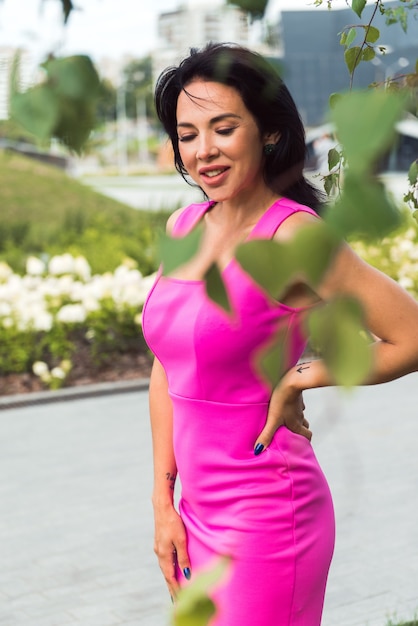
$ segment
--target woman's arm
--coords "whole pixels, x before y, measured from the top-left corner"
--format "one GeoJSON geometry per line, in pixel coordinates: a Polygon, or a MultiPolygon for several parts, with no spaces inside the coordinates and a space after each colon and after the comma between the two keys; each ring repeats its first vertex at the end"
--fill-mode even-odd
{"type": "MultiPolygon", "coordinates": [[[[317,292],[324,302],[338,295],[352,296],[360,302],[364,310],[366,326],[378,339],[369,347],[373,353],[373,364],[368,376],[363,384],[377,384],[389,381],[418,370],[418,303],[394,281],[359,258],[347,245],[343,243],[317,292]]],[[[255,443],[255,448],[260,443],[263,448],[267,446],[279,426],[294,418],[300,395],[306,389],[317,388],[336,384],[331,375],[321,359],[305,364],[303,368],[295,366],[285,375],[272,395],[269,412],[265,427],[255,443]]]]}
{"type": "Polygon", "coordinates": [[[171,597],[174,598],[178,589],[178,583],[175,577],[175,562],[177,561],[181,570],[189,575],[190,564],[187,552],[186,535],[183,523],[174,506],[174,489],[177,471],[173,448],[173,426],[172,405],[168,393],[168,388],[166,374],[160,362],[155,358],[150,380],[149,396],[154,465],[154,486],[152,500],[154,509],[155,529],[155,538],[154,549],[167,584],[171,597]]]}

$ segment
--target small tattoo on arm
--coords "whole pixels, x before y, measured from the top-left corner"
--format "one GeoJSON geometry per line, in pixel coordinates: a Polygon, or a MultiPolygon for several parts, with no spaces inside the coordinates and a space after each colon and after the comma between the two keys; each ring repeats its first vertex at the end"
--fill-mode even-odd
{"type": "Polygon", "coordinates": [[[304,362],[306,363],[301,363],[297,369],[297,372],[301,374],[303,370],[309,369],[309,366],[310,362],[304,362]]]}
{"type": "Polygon", "coordinates": [[[167,472],[166,475],[166,480],[169,481],[170,481],[170,489],[173,490],[174,490],[175,482],[175,476],[169,472],[167,472]]]}

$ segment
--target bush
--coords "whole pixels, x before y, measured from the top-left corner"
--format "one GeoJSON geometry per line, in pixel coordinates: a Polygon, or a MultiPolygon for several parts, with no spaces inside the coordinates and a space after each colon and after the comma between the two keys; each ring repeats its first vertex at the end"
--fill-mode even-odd
{"type": "Polygon", "coordinates": [[[119,355],[132,351],[147,351],[141,330],[141,310],[147,294],[154,280],[152,275],[146,278],[139,272],[134,261],[127,259],[115,271],[92,276],[89,264],[83,257],[74,257],[67,253],[50,259],[48,266],[39,258],[30,257],[27,262],[27,272],[24,277],[17,274],[5,263],[0,263],[0,375],[35,371],[51,387],[61,386],[69,373],[76,345],[87,349],[92,366],[98,368],[113,361],[119,355]]]}

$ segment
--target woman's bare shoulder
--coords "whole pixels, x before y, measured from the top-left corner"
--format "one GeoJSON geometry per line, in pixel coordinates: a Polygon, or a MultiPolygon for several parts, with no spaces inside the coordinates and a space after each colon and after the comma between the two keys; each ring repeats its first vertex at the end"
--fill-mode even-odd
{"type": "Polygon", "coordinates": [[[181,207],[173,212],[168,219],[166,225],[166,231],[168,235],[171,235],[175,224],[177,220],[186,207],[181,207]]]}
{"type": "Polygon", "coordinates": [[[310,224],[314,224],[318,223],[318,217],[307,211],[300,210],[293,213],[286,218],[275,233],[274,238],[277,241],[283,241],[291,239],[299,229],[310,224]]]}

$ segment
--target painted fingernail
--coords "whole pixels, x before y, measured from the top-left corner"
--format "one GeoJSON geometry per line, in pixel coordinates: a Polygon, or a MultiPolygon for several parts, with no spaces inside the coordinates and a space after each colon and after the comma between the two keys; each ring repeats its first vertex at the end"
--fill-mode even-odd
{"type": "Polygon", "coordinates": [[[264,447],[264,445],[260,443],[259,443],[255,446],[254,450],[254,454],[257,456],[263,451],[264,447]]]}
{"type": "Polygon", "coordinates": [[[172,604],[174,604],[174,600],[173,596],[170,595],[171,600],[172,604]]]}
{"type": "Polygon", "coordinates": [[[189,567],[185,567],[183,570],[183,573],[186,579],[189,580],[190,580],[191,576],[191,571],[189,567]]]}

